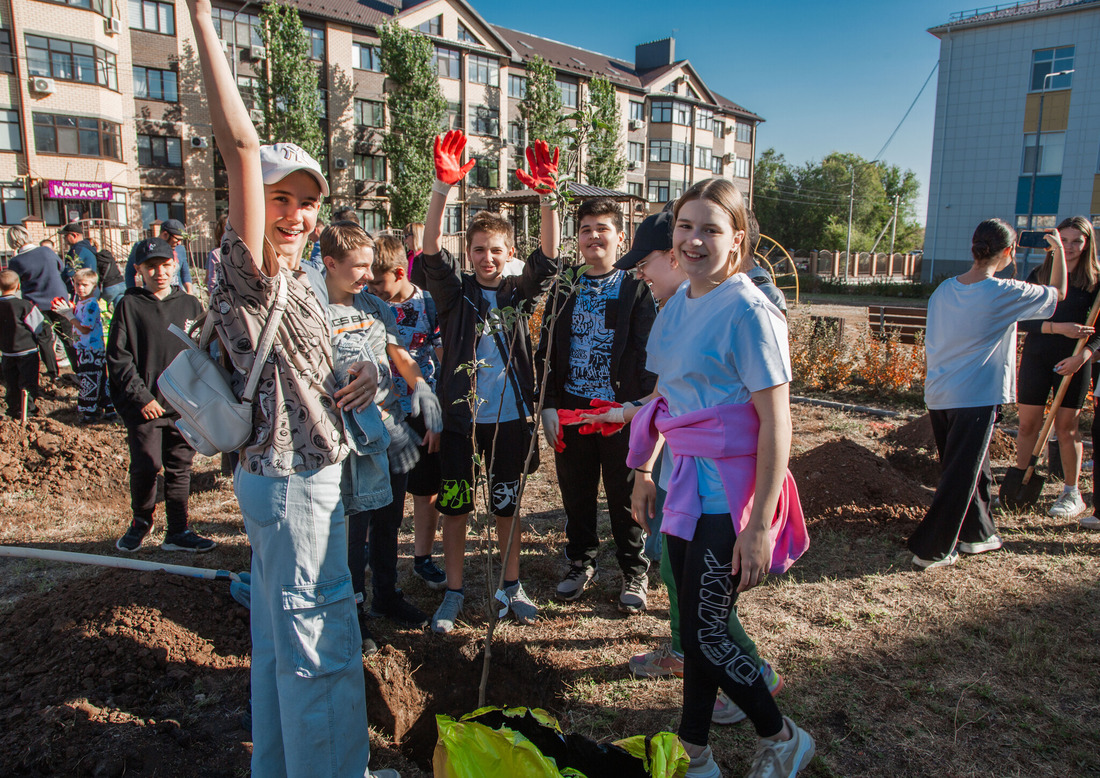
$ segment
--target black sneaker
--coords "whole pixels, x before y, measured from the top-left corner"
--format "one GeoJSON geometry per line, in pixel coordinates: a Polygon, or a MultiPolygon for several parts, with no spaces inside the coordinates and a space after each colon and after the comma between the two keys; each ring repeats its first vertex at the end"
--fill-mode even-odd
{"type": "Polygon", "coordinates": [[[361,609],[357,609],[358,621],[361,634],[361,648],[363,656],[369,656],[375,654],[379,651],[379,641],[373,634],[367,625],[365,615],[361,609]]]}
{"type": "Polygon", "coordinates": [[[145,523],[135,519],[131,524],[126,534],[116,541],[116,548],[121,551],[128,553],[134,552],[140,548],[144,538],[148,533],[151,527],[151,523],[145,523]]]}
{"type": "Polygon", "coordinates": [[[411,628],[422,628],[426,626],[429,619],[427,615],[418,608],[405,600],[402,593],[398,593],[383,600],[376,596],[372,602],[370,613],[371,617],[384,616],[401,625],[411,628]]]}
{"type": "Polygon", "coordinates": [[[425,581],[429,588],[438,591],[446,588],[446,574],[430,557],[422,562],[414,562],[414,572],[425,581]]]}
{"type": "Polygon", "coordinates": [[[216,542],[208,538],[199,535],[187,529],[179,533],[166,534],[160,548],[167,551],[182,551],[202,553],[210,551],[217,546],[216,542]]]}

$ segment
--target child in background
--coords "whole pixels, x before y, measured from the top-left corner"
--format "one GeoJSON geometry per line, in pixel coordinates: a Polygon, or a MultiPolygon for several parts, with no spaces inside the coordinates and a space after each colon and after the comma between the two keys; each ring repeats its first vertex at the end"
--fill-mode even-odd
{"type": "Polygon", "coordinates": [[[38,414],[36,402],[39,392],[39,366],[38,343],[45,320],[35,303],[20,298],[20,280],[16,271],[6,269],[0,272],[0,366],[6,391],[7,417],[21,419],[23,412],[23,391],[27,394],[27,416],[38,414]]]}
{"type": "MultiPolygon", "coordinates": [[[[422,375],[434,393],[442,349],[442,342],[435,305],[431,295],[411,282],[408,277],[405,254],[399,239],[392,236],[380,236],[375,243],[375,256],[372,268],[373,280],[368,282],[369,289],[376,296],[389,303],[404,345],[419,367],[422,375]]],[[[413,496],[414,552],[414,572],[424,580],[430,588],[437,590],[445,588],[447,574],[432,561],[432,553],[440,518],[436,505],[441,478],[439,448],[430,449],[426,441],[421,446],[417,463],[408,475],[407,492],[413,496]]],[[[395,391],[407,416],[412,413],[412,386],[401,376],[396,363],[390,363],[395,391]]],[[[427,432],[421,417],[409,415],[409,424],[418,435],[425,437],[427,432]]],[[[406,232],[418,226],[422,235],[423,225],[409,224],[406,232]]]]}
{"type": "Polygon", "coordinates": [[[116,548],[129,554],[137,550],[152,527],[157,498],[157,475],[164,468],[166,533],[160,548],[172,551],[209,552],[217,543],[194,532],[188,527],[188,504],[192,463],[195,453],[172,422],[176,414],[163,400],[156,383],[164,369],[187,346],[167,329],[172,323],[187,331],[204,312],[198,299],[171,285],[178,267],[173,247],[160,238],[143,240],[136,246],[135,264],[143,285],[129,289],[117,304],[110,329],[106,351],[108,375],[114,403],[126,426],[130,457],[129,474],[133,520],[126,534],[116,542],[116,548]]]}
{"type": "Polygon", "coordinates": [[[98,298],[96,294],[99,277],[95,270],[80,268],[74,272],[72,280],[77,301],[75,305],[63,300],[55,300],[53,309],[67,318],[77,336],[73,341],[77,356],[76,372],[79,380],[79,390],[77,407],[81,414],[81,423],[92,423],[98,420],[102,411],[104,420],[112,420],[117,417],[107,389],[106,356],[104,335],[98,298]]]}
{"type": "MultiPolygon", "coordinates": [[[[503,278],[504,266],[515,253],[512,224],[495,213],[481,212],[471,221],[466,234],[467,255],[474,272],[464,272],[461,263],[441,246],[444,212],[451,188],[465,177],[476,161],[460,162],[467,138],[455,129],[435,139],[435,181],[425,224],[424,251],[416,263],[425,270],[428,288],[438,308],[444,344],[439,389],[446,412],[442,436],[440,512],[444,515],[443,540],[447,589],[431,624],[435,632],[451,632],[464,603],[463,568],[468,518],[474,504],[474,450],[484,458],[489,479],[490,509],[496,518],[498,544],[502,557],[512,535],[517,494],[532,434],[529,420],[536,406],[529,330],[522,319],[506,330],[491,311],[524,306],[529,311],[536,299],[545,292],[557,270],[559,231],[557,213],[545,197],[541,207],[541,249],[531,253],[521,277],[503,278]],[[461,365],[477,358],[482,363],[476,374],[477,394],[473,414],[468,401],[473,381],[461,365]]],[[[517,530],[504,566],[504,599],[517,622],[533,624],[539,613],[519,582],[520,534],[517,530]]],[[[525,184],[545,195],[552,191],[557,174],[557,149],[552,159],[546,142],[538,141],[526,151],[533,171],[517,173],[525,184]]]]}

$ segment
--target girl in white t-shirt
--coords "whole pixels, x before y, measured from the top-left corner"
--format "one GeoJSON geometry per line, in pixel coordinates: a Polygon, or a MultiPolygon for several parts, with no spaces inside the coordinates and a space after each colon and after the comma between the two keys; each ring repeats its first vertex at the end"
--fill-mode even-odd
{"type": "Polygon", "coordinates": [[[994,276],[1015,262],[1015,230],[998,218],[979,223],[972,240],[973,265],[965,274],[945,280],[930,297],[927,312],[925,397],[943,472],[929,511],[908,542],[915,565],[925,570],[955,564],[959,552],[975,554],[999,549],[1002,544],[991,516],[989,487],[992,482],[988,452],[998,405],[1016,402],[1016,323],[1021,320],[1049,318],[1067,292],[1065,257],[1058,231],[1052,229],[1046,234],[1053,256],[1049,287],[994,276]]]}

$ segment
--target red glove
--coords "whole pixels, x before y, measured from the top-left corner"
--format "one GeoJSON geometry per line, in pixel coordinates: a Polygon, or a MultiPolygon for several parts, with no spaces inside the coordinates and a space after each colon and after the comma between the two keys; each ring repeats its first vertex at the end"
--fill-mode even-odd
{"type": "MultiPolygon", "coordinates": [[[[583,425],[578,429],[583,434],[593,434],[597,432],[606,437],[618,433],[626,425],[622,423],[602,422],[595,422],[590,424],[583,425]]],[[[590,402],[590,409],[582,409],[578,412],[582,418],[603,414],[608,408],[623,408],[620,403],[593,398],[590,402]]]]}
{"type": "Polygon", "coordinates": [[[60,307],[71,307],[69,301],[63,297],[59,296],[54,298],[51,302],[51,310],[56,311],[60,307]]]}
{"type": "Polygon", "coordinates": [[[436,136],[434,148],[434,162],[436,177],[445,184],[454,185],[463,179],[476,163],[476,160],[470,160],[464,166],[460,164],[461,156],[466,144],[466,137],[461,130],[450,130],[443,136],[436,136]]]}
{"type": "Polygon", "coordinates": [[[529,146],[526,151],[527,160],[531,169],[530,174],[521,169],[516,171],[516,178],[527,187],[541,194],[547,194],[554,190],[558,173],[559,149],[555,147],[552,159],[548,144],[541,140],[535,140],[533,146],[529,146]]]}

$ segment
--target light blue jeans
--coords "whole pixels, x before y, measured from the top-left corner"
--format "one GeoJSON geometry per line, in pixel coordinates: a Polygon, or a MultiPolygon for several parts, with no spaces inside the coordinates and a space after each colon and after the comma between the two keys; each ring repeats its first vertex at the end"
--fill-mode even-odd
{"type": "Polygon", "coordinates": [[[251,572],[252,700],[253,741],[252,774],[258,778],[349,777],[368,776],[369,744],[360,635],[348,562],[345,519],[340,497],[341,466],[337,465],[278,478],[252,475],[237,468],[234,477],[235,491],[253,553],[251,572]]]}

